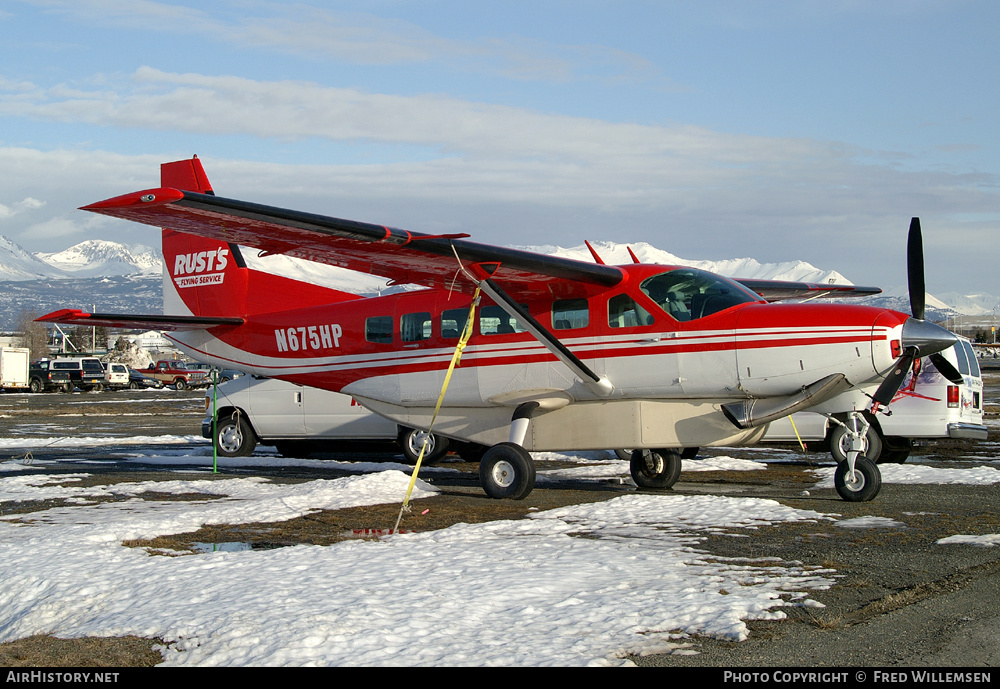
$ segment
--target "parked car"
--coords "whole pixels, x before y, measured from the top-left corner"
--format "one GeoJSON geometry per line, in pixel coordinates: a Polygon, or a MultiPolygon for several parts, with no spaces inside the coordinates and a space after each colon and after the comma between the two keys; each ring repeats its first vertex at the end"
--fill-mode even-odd
{"type": "MultiPolygon", "coordinates": [[[[871,424],[867,434],[865,456],[873,461],[895,463],[904,462],[910,454],[914,439],[960,438],[987,439],[988,429],[983,423],[983,385],[979,363],[969,339],[961,338],[957,344],[941,353],[965,377],[961,386],[952,383],[939,373],[929,358],[921,359],[919,372],[915,379],[910,372],[889,408],[891,415],[879,414],[869,420],[871,424]]],[[[802,412],[771,423],[762,441],[796,442],[797,436],[804,441],[816,444],[815,449],[829,450],[838,463],[846,458],[849,440],[843,427],[820,414],[802,412]]]]}
{"type": "Polygon", "coordinates": [[[128,372],[129,376],[128,388],[133,389],[150,389],[148,388],[158,389],[164,387],[162,382],[154,378],[152,378],[135,369],[129,368],[128,372]]]}
{"type": "Polygon", "coordinates": [[[125,364],[116,362],[108,362],[104,364],[105,370],[105,385],[111,389],[123,389],[129,387],[130,378],[128,368],[125,364]]]}
{"type": "MultiPolygon", "coordinates": [[[[206,416],[202,423],[202,436],[212,440],[213,403],[217,420],[214,439],[218,454],[229,457],[250,455],[258,443],[275,445],[281,455],[302,457],[314,452],[342,449],[346,446],[378,446],[399,448],[410,463],[415,463],[425,437],[428,441],[423,460],[423,464],[430,464],[440,460],[449,450],[449,439],[419,430],[402,427],[365,409],[348,396],[278,380],[253,376],[245,376],[217,386],[217,393],[210,389],[206,394],[206,416]]],[[[456,442],[454,446],[471,456],[481,452],[479,446],[471,447],[456,442]]]]}
{"type": "Polygon", "coordinates": [[[220,384],[247,375],[243,370],[222,368],[211,364],[199,362],[186,364],[189,369],[201,370],[205,371],[210,381],[216,381],[220,384]]]}
{"type": "Polygon", "coordinates": [[[72,392],[74,388],[69,371],[62,369],[57,369],[52,366],[53,362],[46,359],[29,362],[29,389],[34,393],[56,390],[64,392],[72,392]]]}
{"type": "Polygon", "coordinates": [[[161,381],[165,385],[173,385],[178,392],[190,388],[206,387],[212,383],[204,371],[189,367],[185,361],[177,360],[161,360],[155,363],[151,363],[145,371],[146,375],[161,381]]]}
{"type": "Polygon", "coordinates": [[[64,371],[68,373],[71,384],[84,390],[101,391],[105,386],[105,373],[103,365],[97,357],[68,357],[50,360],[50,369],[54,371],[64,371]]]}

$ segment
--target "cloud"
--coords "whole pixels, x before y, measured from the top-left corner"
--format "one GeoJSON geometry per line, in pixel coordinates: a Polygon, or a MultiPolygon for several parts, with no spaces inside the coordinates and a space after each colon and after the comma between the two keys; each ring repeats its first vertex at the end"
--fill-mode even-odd
{"type": "Polygon", "coordinates": [[[598,45],[557,44],[539,40],[494,38],[457,39],[435,34],[412,22],[356,11],[348,12],[298,3],[269,2],[239,3],[234,11],[224,6],[213,6],[212,11],[145,0],[32,0],[32,4],[84,25],[88,23],[146,32],[157,31],[185,36],[198,35],[204,40],[246,48],[336,60],[344,63],[375,66],[432,63],[459,72],[484,73],[520,80],[560,82],[586,80],[613,81],[655,80],[665,86],[670,84],[650,61],[634,53],[598,45]]]}
{"type": "Polygon", "coordinates": [[[38,209],[43,207],[45,203],[34,198],[28,197],[19,202],[9,206],[0,203],[0,220],[11,218],[23,212],[38,209]]]}

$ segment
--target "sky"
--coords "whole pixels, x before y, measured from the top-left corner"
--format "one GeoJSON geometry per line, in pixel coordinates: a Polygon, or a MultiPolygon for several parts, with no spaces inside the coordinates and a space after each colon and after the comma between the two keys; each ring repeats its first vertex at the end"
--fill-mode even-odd
{"type": "Polygon", "coordinates": [[[544,0],[473,3],[450,0],[330,2],[159,2],[152,0],[9,0],[0,5],[0,232],[30,251],[58,251],[89,238],[157,245],[155,230],[78,211],[79,205],[159,185],[158,164],[198,154],[219,195],[432,233],[469,232],[473,240],[490,244],[579,246],[584,241],[645,242],[691,261],[751,257],[763,262],[803,260],[860,284],[898,290],[906,284],[905,242],[911,216],[922,218],[928,292],[999,293],[1000,122],[1000,4],[986,0],[760,0],[544,0]]]}

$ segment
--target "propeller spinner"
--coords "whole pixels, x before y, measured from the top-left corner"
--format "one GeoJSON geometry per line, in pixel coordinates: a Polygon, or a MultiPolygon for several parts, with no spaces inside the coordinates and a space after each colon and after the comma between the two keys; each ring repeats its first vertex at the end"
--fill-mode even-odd
{"type": "Polygon", "coordinates": [[[911,369],[916,358],[928,356],[940,373],[953,383],[959,384],[963,382],[962,375],[940,352],[954,345],[959,340],[953,333],[924,319],[926,300],[922,236],[919,218],[913,217],[910,224],[907,246],[907,267],[909,296],[912,316],[904,323],[901,340],[903,351],[892,370],[879,387],[873,398],[880,406],[888,405],[899,389],[907,373],[911,369]]]}

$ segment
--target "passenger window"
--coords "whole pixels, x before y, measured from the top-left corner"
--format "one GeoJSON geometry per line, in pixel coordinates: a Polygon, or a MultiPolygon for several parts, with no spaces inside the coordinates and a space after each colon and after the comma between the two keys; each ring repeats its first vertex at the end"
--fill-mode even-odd
{"type": "Polygon", "coordinates": [[[468,318],[469,308],[447,310],[442,313],[441,320],[441,334],[443,338],[456,339],[460,337],[466,325],[468,318]]]}
{"type": "Polygon", "coordinates": [[[418,312],[402,316],[400,325],[401,341],[408,342],[420,341],[430,339],[432,323],[430,312],[418,312]]]}
{"type": "Polygon", "coordinates": [[[555,301],[552,308],[552,322],[553,328],[559,330],[581,328],[586,327],[589,323],[589,307],[586,299],[571,299],[555,301]]]}
{"type": "Polygon", "coordinates": [[[970,368],[966,352],[960,340],[953,348],[957,359],[959,372],[963,375],[970,375],[970,368]]]}
{"type": "Polygon", "coordinates": [[[970,372],[971,375],[975,377],[981,377],[981,372],[976,354],[972,345],[968,342],[963,340],[962,343],[968,357],[970,372]]]}
{"type": "Polygon", "coordinates": [[[381,317],[371,317],[366,319],[366,341],[374,343],[389,343],[393,342],[392,319],[389,315],[381,317]]]}
{"type": "Polygon", "coordinates": [[[640,306],[628,294],[621,294],[610,298],[608,305],[608,322],[610,327],[615,328],[644,326],[653,324],[655,318],[640,306]]]}
{"type": "MultiPolygon", "coordinates": [[[[491,335],[521,333],[526,331],[517,320],[505,312],[500,306],[494,305],[485,306],[481,309],[479,322],[480,326],[480,333],[484,335],[491,335]]],[[[528,307],[521,305],[526,312],[528,307]]]]}

